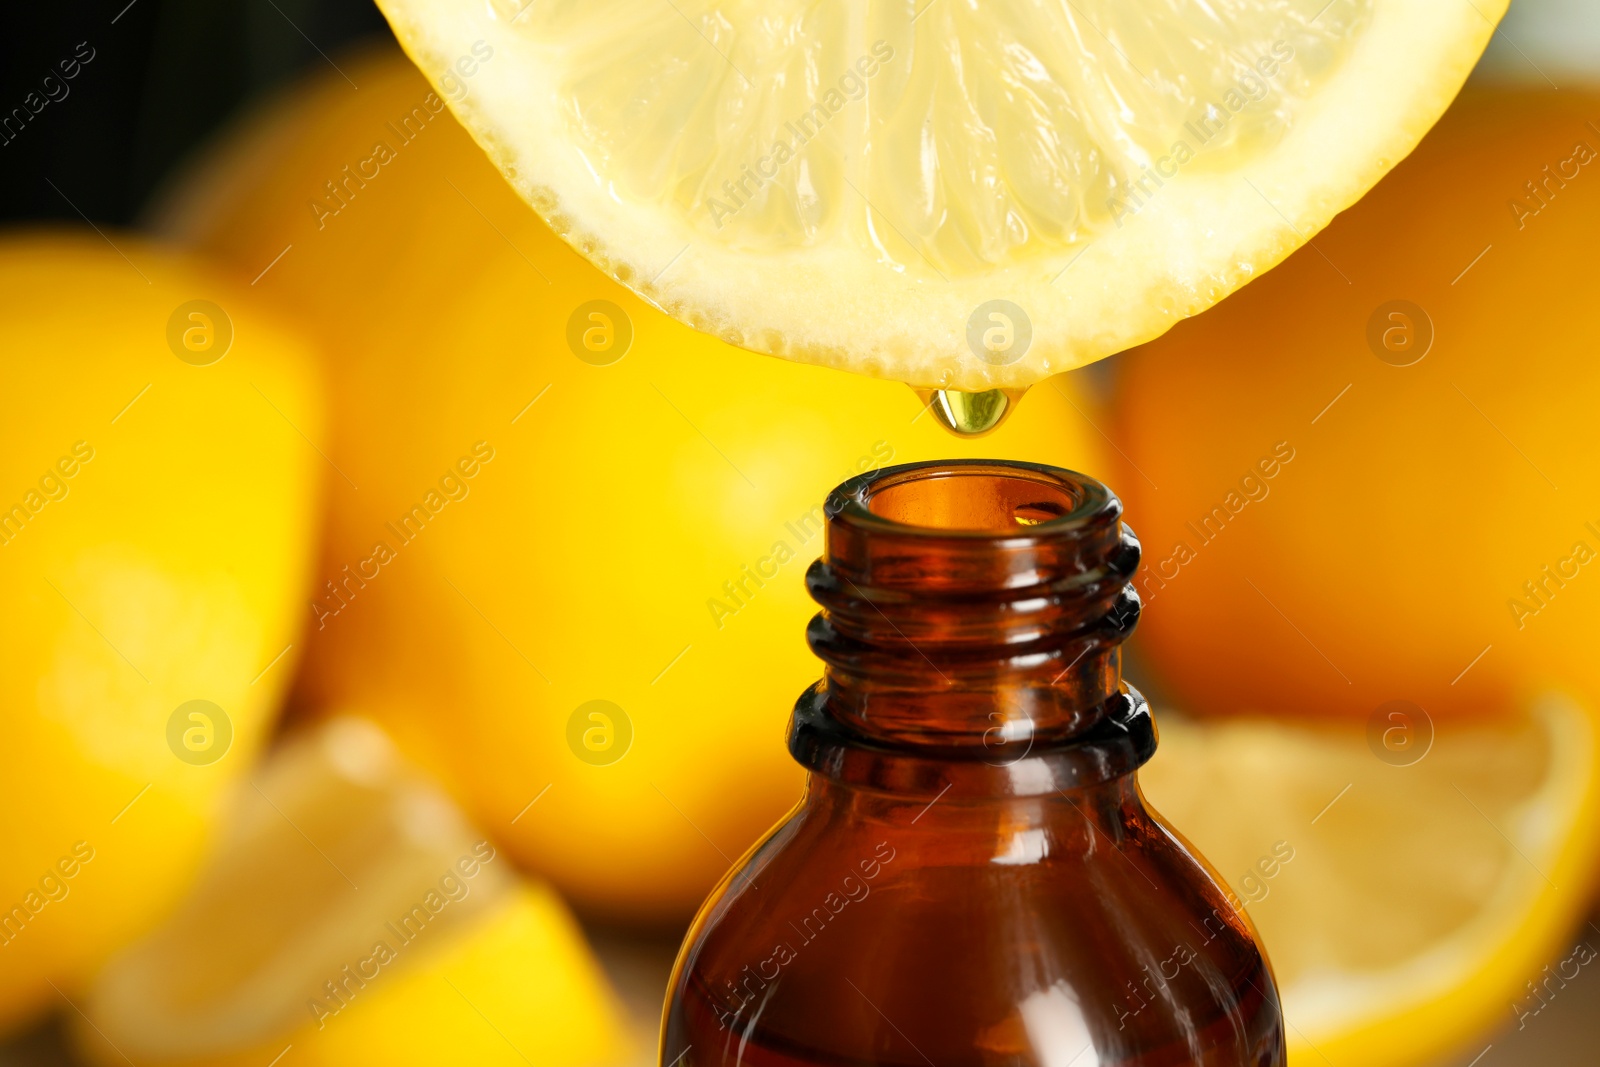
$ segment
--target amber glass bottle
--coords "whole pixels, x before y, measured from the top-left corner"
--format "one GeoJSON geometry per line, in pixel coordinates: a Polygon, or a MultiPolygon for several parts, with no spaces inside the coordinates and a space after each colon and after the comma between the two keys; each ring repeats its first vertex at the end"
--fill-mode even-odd
{"type": "Polygon", "coordinates": [[[1130,583],[1140,552],[1115,496],[1093,479],[1055,467],[991,461],[899,465],[847,482],[829,497],[825,555],[807,573],[808,588],[821,607],[807,634],[826,671],[795,707],[789,738],[792,755],[811,772],[803,800],[722,881],[702,908],[676,962],[663,1023],[661,1064],[685,1067],[836,1065],[1067,1067],[1278,1067],[1286,1058],[1275,980],[1246,920],[1197,854],[1143,803],[1135,772],[1155,751],[1155,730],[1143,698],[1120,680],[1120,648],[1140,610],[1130,583]]]}

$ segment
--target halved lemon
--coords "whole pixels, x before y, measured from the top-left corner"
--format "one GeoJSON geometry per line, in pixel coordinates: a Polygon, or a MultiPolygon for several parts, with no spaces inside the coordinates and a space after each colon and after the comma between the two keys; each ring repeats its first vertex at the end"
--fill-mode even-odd
{"type": "Polygon", "coordinates": [[[1407,154],[1454,96],[1505,10],[1507,0],[1057,0],[903,0],[897,3],[727,0],[379,0],[402,43],[520,193],[571,243],[608,272],[682,320],[749,349],[944,389],[1019,387],[1151,339],[1286,257],[1407,154]]]}
{"type": "Polygon", "coordinates": [[[1356,1067],[1414,1065],[1488,1041],[1488,1032],[1542,1006],[1526,987],[1564,948],[1590,901],[1600,837],[1600,733],[1595,719],[1571,700],[1551,695],[1525,714],[1497,722],[1440,721],[1435,732],[1420,709],[1397,704],[1366,727],[1297,725],[1266,719],[1194,722],[1164,717],[1159,752],[1140,777],[1147,797],[1219,869],[1255,923],[1280,981],[1292,1063],[1356,1067]]]}
{"type": "Polygon", "coordinates": [[[79,1017],[77,1044],[93,1063],[157,1065],[431,1065],[454,1063],[573,1066],[621,1063],[632,1049],[621,1011],[575,923],[550,889],[523,880],[432,784],[402,763],[385,735],[365,719],[341,718],[285,746],[243,791],[215,853],[194,889],[165,925],[112,961],[93,985],[79,1017]]]}

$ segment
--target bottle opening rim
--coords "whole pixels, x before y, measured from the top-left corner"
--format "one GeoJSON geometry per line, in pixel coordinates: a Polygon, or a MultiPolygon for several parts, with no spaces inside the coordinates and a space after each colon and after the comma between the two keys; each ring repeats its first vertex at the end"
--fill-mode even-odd
{"type": "Polygon", "coordinates": [[[837,521],[882,532],[949,538],[1002,539],[1070,536],[1101,524],[1121,507],[1107,487],[1089,476],[1063,468],[1029,462],[989,459],[928,461],[891,466],[850,479],[831,492],[826,511],[837,521]]]}

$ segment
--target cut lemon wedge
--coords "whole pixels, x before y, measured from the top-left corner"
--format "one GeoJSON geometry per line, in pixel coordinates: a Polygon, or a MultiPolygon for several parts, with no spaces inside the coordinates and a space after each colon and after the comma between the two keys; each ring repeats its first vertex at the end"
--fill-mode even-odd
{"type": "Polygon", "coordinates": [[[1595,720],[1566,699],[1550,697],[1525,716],[1498,722],[1440,722],[1435,737],[1424,717],[1385,719],[1363,736],[1362,727],[1309,726],[1262,720],[1188,722],[1164,717],[1159,752],[1140,777],[1147,797],[1217,867],[1255,923],[1280,981],[1292,1062],[1349,1067],[1396,1067],[1428,1062],[1447,1052],[1478,1052],[1469,1043],[1541,1006],[1527,986],[1563,948],[1589,902],[1600,835],[1600,758],[1595,720]]]}
{"type": "Polygon", "coordinates": [[[364,720],[342,718],[284,747],[243,792],[208,867],[167,924],[111,962],[90,990],[76,1039],[93,1063],[157,1065],[432,1065],[440,1063],[590,1065],[621,1063],[631,1051],[619,1007],[574,922],[550,889],[522,880],[435,787],[401,762],[383,732],[364,720]]]}
{"type": "Polygon", "coordinates": [[[1076,0],[771,2],[767,0],[379,0],[402,43],[520,193],[573,245],[614,276],[685,322],[749,349],[941,389],[1017,388],[1148,340],[1285,258],[1406,155],[1456,94],[1505,9],[1506,0],[1442,3],[1432,0],[1076,0]]]}

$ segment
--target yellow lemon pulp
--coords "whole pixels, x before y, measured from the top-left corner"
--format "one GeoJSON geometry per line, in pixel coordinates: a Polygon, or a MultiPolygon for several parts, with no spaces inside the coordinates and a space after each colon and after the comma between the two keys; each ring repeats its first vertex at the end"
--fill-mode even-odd
{"type": "Polygon", "coordinates": [[[938,388],[1019,387],[1145,341],[1222,297],[1299,246],[1404,156],[1445,108],[1486,43],[1506,3],[1441,4],[1427,0],[1223,0],[1198,6],[1176,0],[887,4],[525,0],[383,0],[381,5],[406,48],[525,199],[591,260],[682,320],[746,348],[938,388]],[[983,338],[997,301],[1012,335],[1002,347],[983,338]]]}
{"type": "Polygon", "coordinates": [[[14,234],[0,241],[0,380],[0,587],[0,699],[8,732],[0,751],[0,806],[12,814],[0,829],[0,1028],[21,1023],[45,1005],[60,1010],[102,958],[161,914],[194,871],[219,795],[253,760],[300,654],[301,591],[309,570],[322,475],[321,391],[305,341],[267,313],[250,290],[198,261],[117,231],[102,236],[87,230],[14,234]]]}
{"type": "Polygon", "coordinates": [[[1376,724],[1307,726],[1263,719],[1193,722],[1163,718],[1160,750],[1140,778],[1151,804],[1184,831],[1230,885],[1259,931],[1280,983],[1292,1061],[1382,1067],[1428,1062],[1513,1019],[1518,1004],[1538,1010],[1525,985],[1559,949],[1587,906],[1600,839],[1600,739],[1594,717],[1562,696],[1538,701],[1524,717],[1433,725],[1416,709],[1376,724]]]}
{"type": "Polygon", "coordinates": [[[364,719],[340,718],[284,747],[240,794],[217,850],[190,895],[165,925],[112,961],[90,992],[78,1043],[98,1063],[263,1064],[282,1054],[284,1064],[426,1064],[439,1062],[593,1064],[614,1062],[626,1053],[628,1040],[612,996],[572,919],[548,888],[523,882],[438,790],[402,763],[384,733],[364,719]]]}

